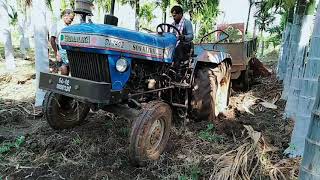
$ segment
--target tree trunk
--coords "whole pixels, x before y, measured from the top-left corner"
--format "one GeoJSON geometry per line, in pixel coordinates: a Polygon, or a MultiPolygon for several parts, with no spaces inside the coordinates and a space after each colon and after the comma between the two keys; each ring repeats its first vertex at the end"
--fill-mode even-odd
{"type": "Polygon", "coordinates": [[[263,31],[260,32],[261,42],[261,58],[264,54],[264,42],[263,31]]]}
{"type": "MultiPolygon", "coordinates": [[[[319,113],[320,111],[320,90],[318,76],[320,72],[319,68],[320,64],[319,58],[320,58],[318,49],[320,41],[319,37],[320,35],[320,4],[318,4],[317,12],[315,22],[312,38],[311,37],[310,53],[308,62],[306,70],[306,77],[308,78],[306,82],[307,87],[315,87],[310,90],[311,94],[312,92],[311,96],[316,96],[316,100],[313,107],[314,110],[309,127],[308,133],[306,138],[304,151],[303,158],[300,169],[299,179],[319,179],[320,175],[320,164],[319,166],[320,158],[320,125],[319,113]],[[313,81],[309,80],[313,79],[313,81]]],[[[306,88],[307,90],[311,88],[306,88]]]]}
{"type": "Polygon", "coordinates": [[[286,100],[288,96],[291,81],[293,66],[294,62],[294,58],[296,57],[298,50],[298,45],[301,33],[301,25],[304,14],[306,7],[305,1],[303,0],[299,0],[298,3],[297,8],[295,12],[293,25],[291,34],[290,35],[289,49],[287,58],[289,58],[286,60],[287,64],[287,68],[284,81],[284,87],[282,95],[282,98],[286,100]]]}
{"type": "Polygon", "coordinates": [[[248,15],[246,25],[245,34],[247,34],[248,26],[251,12],[252,3],[249,1],[250,4],[249,7],[248,15]]]}
{"type": "Polygon", "coordinates": [[[253,34],[253,39],[256,38],[256,34],[257,26],[256,20],[254,20],[253,34]]]}
{"type": "Polygon", "coordinates": [[[286,26],[283,35],[284,36],[283,38],[282,45],[280,49],[279,58],[278,64],[277,73],[279,80],[284,80],[286,72],[287,66],[287,58],[290,45],[289,47],[289,45],[291,34],[292,27],[293,23],[294,11],[294,7],[289,10],[289,13],[286,26]]]}
{"type": "Polygon", "coordinates": [[[49,18],[49,12],[44,0],[33,0],[32,5],[32,18],[33,22],[32,23],[34,30],[35,52],[35,56],[36,78],[36,89],[37,87],[35,105],[36,107],[41,106],[44,98],[45,92],[45,91],[39,89],[39,78],[40,72],[49,72],[48,51],[48,25],[45,23],[38,23],[41,22],[47,22],[49,18]]]}
{"type": "Polygon", "coordinates": [[[167,15],[166,10],[164,10],[163,13],[163,23],[166,23],[167,15]]]}
{"type": "Polygon", "coordinates": [[[305,97],[310,97],[313,95],[309,94],[301,93],[301,91],[305,92],[305,86],[300,85],[308,80],[302,77],[305,62],[306,54],[306,50],[309,43],[310,38],[314,23],[313,23],[315,8],[315,2],[311,0],[309,4],[308,4],[306,12],[303,18],[300,36],[296,56],[294,57],[293,64],[291,80],[289,87],[288,95],[288,99],[286,105],[286,114],[294,119],[295,125],[292,134],[290,145],[297,147],[289,152],[292,156],[302,156],[303,154],[305,142],[304,141],[307,133],[307,129],[311,118],[311,108],[309,108],[313,100],[305,97]],[[307,102],[308,106],[305,102],[307,102]]]}
{"type": "Polygon", "coordinates": [[[135,30],[138,31],[139,31],[139,25],[140,27],[139,18],[140,7],[139,0],[135,0],[135,30]]]}
{"type": "Polygon", "coordinates": [[[11,33],[9,24],[9,20],[7,2],[4,0],[0,0],[0,38],[2,35],[2,40],[4,44],[5,54],[6,69],[10,71],[15,70],[16,67],[14,59],[14,51],[12,43],[11,33]]]}

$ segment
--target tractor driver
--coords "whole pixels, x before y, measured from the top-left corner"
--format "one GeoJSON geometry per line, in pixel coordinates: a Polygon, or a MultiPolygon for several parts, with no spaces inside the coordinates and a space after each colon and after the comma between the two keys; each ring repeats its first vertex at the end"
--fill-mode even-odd
{"type": "Polygon", "coordinates": [[[175,65],[176,67],[181,63],[181,59],[183,61],[189,59],[188,55],[191,51],[192,41],[194,37],[193,32],[193,28],[190,20],[184,18],[183,15],[183,9],[179,6],[174,6],[171,10],[171,14],[174,20],[175,21],[171,24],[174,25],[179,30],[181,35],[176,34],[178,39],[177,46],[175,52],[175,65]]]}

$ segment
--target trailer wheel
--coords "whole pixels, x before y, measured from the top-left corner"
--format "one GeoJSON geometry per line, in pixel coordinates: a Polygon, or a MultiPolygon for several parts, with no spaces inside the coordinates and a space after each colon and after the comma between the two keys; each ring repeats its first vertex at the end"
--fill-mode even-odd
{"type": "Polygon", "coordinates": [[[248,64],[246,70],[242,71],[241,70],[241,74],[239,78],[240,82],[240,86],[242,91],[248,91],[250,88],[250,81],[249,70],[249,66],[248,64]]]}
{"type": "Polygon", "coordinates": [[[224,111],[227,106],[228,106],[230,93],[231,83],[230,84],[231,74],[231,68],[229,62],[223,61],[222,63],[213,67],[202,67],[198,69],[196,74],[192,92],[192,99],[191,103],[192,107],[192,114],[197,121],[206,120],[211,120],[215,119],[218,114],[224,111]]]}
{"type": "Polygon", "coordinates": [[[160,156],[164,150],[168,141],[170,133],[172,118],[172,113],[171,109],[169,105],[163,102],[158,101],[154,101],[147,104],[141,111],[139,115],[133,124],[130,137],[129,154],[130,161],[133,165],[140,166],[144,166],[148,160],[157,160],[160,156]]]}
{"type": "Polygon", "coordinates": [[[51,92],[47,92],[44,99],[43,106],[44,117],[52,128],[55,129],[65,129],[75,127],[75,126],[80,124],[86,117],[90,109],[88,105],[84,103],[76,101],[75,99],[59,94],[51,92]]]}

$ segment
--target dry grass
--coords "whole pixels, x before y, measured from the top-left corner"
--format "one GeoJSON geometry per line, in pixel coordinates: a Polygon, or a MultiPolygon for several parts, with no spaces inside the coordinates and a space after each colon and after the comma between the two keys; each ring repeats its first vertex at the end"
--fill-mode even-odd
{"type": "Polygon", "coordinates": [[[269,152],[277,151],[277,149],[267,144],[264,139],[260,132],[255,131],[251,126],[244,126],[247,132],[248,137],[244,139],[242,144],[235,149],[227,152],[222,155],[216,160],[215,164],[216,164],[210,177],[210,180],[248,180],[255,179],[268,176],[272,180],[279,180],[296,179],[299,166],[299,159],[283,159],[273,165],[272,161],[272,157],[269,152]]]}

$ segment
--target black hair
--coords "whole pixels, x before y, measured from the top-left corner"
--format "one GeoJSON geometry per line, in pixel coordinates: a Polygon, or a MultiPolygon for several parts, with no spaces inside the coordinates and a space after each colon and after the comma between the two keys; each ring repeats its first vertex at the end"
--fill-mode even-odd
{"type": "Polygon", "coordinates": [[[61,14],[61,18],[66,15],[74,14],[73,10],[71,9],[67,9],[63,10],[61,14]]]}
{"type": "Polygon", "coordinates": [[[181,6],[175,5],[177,6],[173,6],[171,10],[171,13],[175,12],[177,14],[183,14],[183,10],[181,6]]]}

